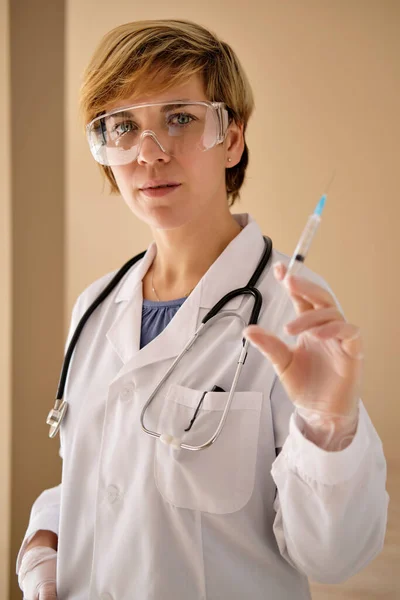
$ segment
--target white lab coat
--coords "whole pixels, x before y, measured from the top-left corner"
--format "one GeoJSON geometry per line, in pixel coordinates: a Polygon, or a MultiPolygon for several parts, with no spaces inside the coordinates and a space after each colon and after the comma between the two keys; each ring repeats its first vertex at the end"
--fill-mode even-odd
{"type": "MultiPolygon", "coordinates": [[[[245,227],[216,260],[166,328],[156,339],[139,351],[142,301],[142,279],[157,252],[154,244],[90,318],[83,331],[72,360],[64,398],[70,406],[61,430],[62,484],[43,492],[33,505],[30,521],[18,560],[30,535],[42,528],[58,533],[58,600],[258,600],[309,600],[308,579],[330,583],[341,582],[365,567],[382,549],[387,519],[386,466],[381,442],[361,402],[358,429],[352,444],[343,451],[327,453],[304,438],[294,417],[293,407],[276,378],[271,364],[251,346],[225,428],[216,443],[202,452],[177,451],[144,434],[140,426],[140,414],[145,401],[209,309],[228,291],[245,286],[259,261],[264,243],[258,225],[247,215],[235,215],[245,227]]],[[[229,391],[241,346],[242,323],[229,317],[214,324],[179,365],[146,414],[147,427],[182,437],[203,392],[216,384],[229,391]]],[[[188,443],[201,443],[210,437],[221,415],[228,393],[208,394],[192,430],[184,435],[188,443]]],[[[277,260],[289,261],[276,250],[258,285],[264,300],[259,324],[268,329],[271,299],[284,292],[269,267],[277,260]]],[[[86,308],[111,279],[112,272],[91,285],[80,295],[73,311],[70,336],[86,308]]],[[[247,321],[253,304],[249,297],[233,299],[223,310],[234,310],[247,321]]],[[[325,286],[323,280],[304,266],[303,274],[325,286]]],[[[294,316],[290,305],[285,321],[294,316]]]]}

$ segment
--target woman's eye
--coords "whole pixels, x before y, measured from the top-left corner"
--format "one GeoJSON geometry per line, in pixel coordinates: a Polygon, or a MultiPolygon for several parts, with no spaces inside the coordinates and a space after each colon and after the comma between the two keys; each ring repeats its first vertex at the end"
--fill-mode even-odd
{"type": "Polygon", "coordinates": [[[115,125],[114,124],[112,131],[116,133],[118,134],[116,135],[123,135],[130,132],[134,129],[134,124],[131,122],[122,122],[115,125]]]}
{"type": "Polygon", "coordinates": [[[178,113],[180,114],[175,114],[170,116],[168,120],[168,124],[182,126],[187,125],[194,120],[194,117],[186,113],[178,113]]]}

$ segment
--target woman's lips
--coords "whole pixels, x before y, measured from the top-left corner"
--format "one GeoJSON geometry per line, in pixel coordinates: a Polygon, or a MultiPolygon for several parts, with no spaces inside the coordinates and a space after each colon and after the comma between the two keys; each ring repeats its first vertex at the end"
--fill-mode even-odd
{"type": "Polygon", "coordinates": [[[178,188],[182,184],[176,184],[178,185],[173,185],[169,186],[154,188],[148,187],[150,188],[141,189],[140,191],[148,197],[160,197],[171,193],[178,188]]]}

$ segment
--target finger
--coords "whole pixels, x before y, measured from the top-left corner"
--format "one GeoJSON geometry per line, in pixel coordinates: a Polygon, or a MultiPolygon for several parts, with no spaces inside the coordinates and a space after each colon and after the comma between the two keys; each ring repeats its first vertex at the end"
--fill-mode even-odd
{"type": "Polygon", "coordinates": [[[293,352],[287,345],[278,338],[273,335],[266,332],[260,326],[252,325],[244,329],[243,336],[264,355],[265,355],[272,364],[278,376],[282,376],[292,361],[293,352]]]}
{"type": "Polygon", "coordinates": [[[358,360],[362,359],[364,357],[362,340],[360,328],[354,325],[341,321],[335,321],[320,326],[312,330],[312,334],[321,339],[329,339],[334,338],[340,341],[342,349],[350,358],[358,360]]]}
{"type": "Polygon", "coordinates": [[[292,301],[295,311],[295,313],[299,315],[305,312],[312,310],[314,310],[314,307],[312,303],[304,299],[303,297],[290,294],[290,297],[292,301]]]}
{"type": "MultiPolygon", "coordinates": [[[[301,314],[301,313],[314,308],[313,304],[301,296],[293,294],[289,292],[290,297],[292,301],[296,314],[301,314]]],[[[287,271],[287,267],[283,263],[279,262],[274,264],[274,275],[278,281],[283,281],[287,271]]]]}
{"type": "Polygon", "coordinates": [[[299,317],[285,325],[285,330],[291,335],[298,335],[303,332],[319,326],[332,321],[344,321],[343,317],[339,311],[335,308],[325,308],[327,309],[310,310],[300,315],[299,317]]]}
{"type": "Polygon", "coordinates": [[[284,280],[283,279],[287,271],[287,269],[285,265],[281,262],[278,262],[273,265],[274,273],[275,276],[278,281],[284,280]]]}
{"type": "Polygon", "coordinates": [[[315,308],[326,308],[334,306],[336,307],[337,305],[335,300],[331,293],[324,288],[310,281],[304,277],[293,275],[289,275],[284,279],[284,284],[291,295],[300,296],[303,300],[308,302],[315,308]]]}

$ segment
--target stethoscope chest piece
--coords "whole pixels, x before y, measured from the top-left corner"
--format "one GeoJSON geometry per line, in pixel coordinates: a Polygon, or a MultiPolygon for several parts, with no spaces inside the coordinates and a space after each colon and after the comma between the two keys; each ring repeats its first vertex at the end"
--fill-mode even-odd
{"type": "Polygon", "coordinates": [[[67,401],[62,400],[60,404],[60,400],[56,400],[55,406],[49,413],[46,422],[50,426],[49,437],[54,438],[57,434],[59,430],[62,421],[67,411],[68,406],[67,401]]]}

